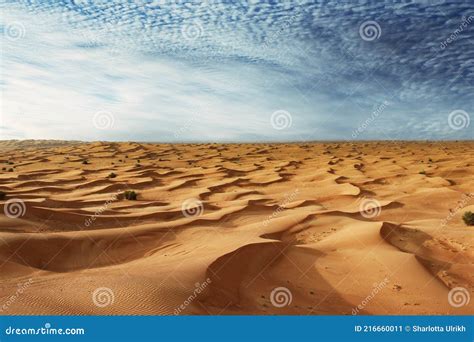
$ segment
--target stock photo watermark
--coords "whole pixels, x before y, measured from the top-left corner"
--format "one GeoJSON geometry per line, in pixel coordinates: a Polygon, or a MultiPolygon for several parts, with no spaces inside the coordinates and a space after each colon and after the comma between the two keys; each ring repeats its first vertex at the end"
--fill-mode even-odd
{"type": "Polygon", "coordinates": [[[381,37],[382,33],[382,31],[381,27],[377,21],[371,20],[370,20],[363,22],[359,27],[359,34],[361,38],[365,41],[371,42],[377,40],[381,37]]]}
{"type": "Polygon", "coordinates": [[[440,45],[440,49],[444,51],[447,47],[458,39],[460,34],[465,31],[468,27],[474,20],[474,15],[470,15],[465,17],[464,17],[460,25],[450,34],[448,38],[446,38],[440,45]]]}
{"type": "Polygon", "coordinates": [[[194,198],[190,198],[185,200],[182,204],[181,209],[183,215],[188,218],[197,217],[202,215],[204,211],[204,207],[202,201],[198,199],[194,198]]]}
{"type": "Polygon", "coordinates": [[[356,315],[368,305],[377,295],[380,291],[386,287],[389,282],[389,279],[385,276],[384,280],[379,283],[374,283],[373,286],[372,290],[362,301],[362,302],[352,309],[352,315],[356,315]]]}
{"type": "Polygon", "coordinates": [[[272,291],[270,295],[270,301],[273,306],[277,308],[282,308],[290,305],[292,301],[293,298],[292,293],[288,288],[284,287],[277,287],[272,290],[272,291]]]}
{"type": "Polygon", "coordinates": [[[452,111],[448,116],[448,124],[451,129],[456,130],[461,130],[466,128],[469,127],[470,123],[470,116],[466,111],[459,109],[452,111]]]}
{"type": "Polygon", "coordinates": [[[292,192],[288,194],[285,194],[283,201],[278,205],[277,209],[272,212],[272,214],[267,217],[263,222],[263,226],[268,226],[268,225],[272,219],[276,218],[278,216],[285,210],[287,205],[292,202],[296,199],[299,193],[299,189],[297,188],[292,192]]]}
{"type": "Polygon", "coordinates": [[[359,205],[359,211],[362,216],[369,219],[374,218],[380,215],[382,208],[381,209],[381,204],[377,199],[371,198],[366,198],[364,197],[359,205]]]}
{"type": "Polygon", "coordinates": [[[277,130],[282,130],[287,129],[291,127],[293,121],[292,116],[288,111],[284,110],[277,110],[271,115],[270,122],[273,128],[277,130]]]}
{"type": "Polygon", "coordinates": [[[33,283],[33,279],[31,277],[27,282],[21,283],[19,283],[15,292],[13,295],[9,296],[5,303],[1,306],[0,307],[0,313],[4,312],[8,310],[10,306],[12,306],[17,300],[33,283]]]}
{"type": "Polygon", "coordinates": [[[113,304],[115,300],[115,296],[114,292],[111,288],[105,287],[98,287],[100,288],[96,288],[92,294],[92,302],[93,302],[95,306],[102,308],[106,307],[113,304]]]}
{"type": "Polygon", "coordinates": [[[183,311],[209,286],[212,282],[210,278],[207,278],[204,282],[200,283],[199,282],[195,284],[195,287],[192,293],[188,296],[184,302],[177,307],[174,311],[174,315],[178,315],[183,311]]]}
{"type": "Polygon", "coordinates": [[[7,201],[4,205],[4,212],[7,217],[15,219],[15,218],[19,218],[25,215],[26,213],[26,206],[23,200],[14,198],[7,201]]]}
{"type": "Polygon", "coordinates": [[[468,290],[466,288],[462,287],[455,287],[450,290],[448,294],[448,301],[451,306],[455,308],[459,308],[468,305],[470,301],[470,294],[468,290]]]}

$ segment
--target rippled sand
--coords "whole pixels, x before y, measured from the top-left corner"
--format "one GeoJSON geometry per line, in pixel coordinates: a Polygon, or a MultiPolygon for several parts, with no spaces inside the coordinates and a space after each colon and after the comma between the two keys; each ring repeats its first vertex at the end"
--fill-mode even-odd
{"type": "Polygon", "coordinates": [[[474,299],[467,303],[474,291],[474,227],[465,226],[461,218],[463,212],[474,209],[474,163],[474,142],[424,143],[400,142],[277,144],[217,144],[63,143],[27,142],[0,142],[1,156],[0,188],[7,196],[0,204],[0,314],[383,314],[474,314],[474,299]],[[136,201],[123,199],[124,190],[134,190],[139,195],[136,201]]]}

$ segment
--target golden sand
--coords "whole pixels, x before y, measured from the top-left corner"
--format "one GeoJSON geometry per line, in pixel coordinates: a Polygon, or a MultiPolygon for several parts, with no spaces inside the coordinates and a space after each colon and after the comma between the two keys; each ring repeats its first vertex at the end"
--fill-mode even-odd
{"type": "Polygon", "coordinates": [[[466,226],[460,217],[466,211],[474,209],[474,160],[474,142],[443,142],[438,143],[392,142],[279,144],[189,144],[183,145],[124,143],[36,143],[2,142],[0,190],[7,194],[0,204],[0,314],[392,314],[474,314],[474,299],[458,307],[453,305],[450,290],[463,287],[472,298],[474,289],[474,227],[466,226]],[[122,195],[126,189],[138,193],[137,200],[126,200],[122,195]]]}

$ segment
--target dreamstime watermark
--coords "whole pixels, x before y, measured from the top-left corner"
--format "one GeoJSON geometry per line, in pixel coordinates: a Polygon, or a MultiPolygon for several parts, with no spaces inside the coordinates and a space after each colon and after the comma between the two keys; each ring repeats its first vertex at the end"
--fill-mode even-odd
{"type": "Polygon", "coordinates": [[[370,20],[362,23],[359,27],[359,34],[361,38],[365,41],[374,41],[380,38],[382,31],[380,26],[376,21],[370,20]]]}
{"type": "Polygon", "coordinates": [[[4,205],[4,212],[7,217],[12,218],[18,218],[24,216],[26,212],[26,206],[23,200],[14,198],[7,201],[4,205]]]}
{"type": "Polygon", "coordinates": [[[30,278],[27,282],[23,283],[19,283],[17,289],[14,294],[9,297],[8,298],[6,302],[1,306],[0,307],[0,313],[1,313],[7,310],[12,304],[16,302],[16,301],[24,292],[28,287],[30,287],[34,280],[30,278]]]}
{"type": "Polygon", "coordinates": [[[185,134],[192,131],[192,129],[195,124],[197,120],[197,116],[193,116],[189,119],[181,126],[174,132],[174,137],[175,139],[179,139],[185,134]]]}
{"type": "Polygon", "coordinates": [[[270,45],[278,40],[280,36],[284,35],[285,31],[287,31],[295,22],[302,14],[303,13],[298,13],[294,15],[293,15],[283,22],[283,24],[278,27],[278,30],[272,32],[267,36],[265,38],[261,47],[266,48],[268,48],[270,45]]]}
{"type": "Polygon", "coordinates": [[[466,128],[470,125],[470,117],[468,113],[466,111],[458,109],[451,112],[448,117],[448,123],[451,129],[456,130],[460,130],[466,128]]]}
{"type": "Polygon", "coordinates": [[[200,22],[195,21],[195,22],[185,24],[181,29],[181,33],[182,37],[189,41],[194,41],[198,39],[202,36],[204,31],[202,26],[200,22]]]}
{"type": "Polygon", "coordinates": [[[188,218],[195,217],[199,216],[203,214],[204,209],[203,202],[198,199],[194,198],[190,198],[188,199],[187,199],[182,203],[181,210],[184,216],[188,218]]]}
{"type": "Polygon", "coordinates": [[[186,298],[187,299],[174,310],[174,315],[178,315],[190,305],[209,285],[212,282],[210,278],[208,278],[202,283],[197,282],[195,285],[195,288],[190,296],[186,298]]]}
{"type": "Polygon", "coordinates": [[[390,103],[386,100],[385,100],[378,106],[372,112],[370,117],[366,119],[363,123],[359,125],[357,129],[355,129],[352,133],[352,138],[357,138],[360,134],[366,130],[369,125],[375,121],[378,117],[385,109],[388,105],[390,103]]]}
{"type": "Polygon", "coordinates": [[[453,31],[448,38],[445,39],[440,45],[440,49],[442,50],[446,49],[448,45],[449,45],[458,39],[458,37],[474,20],[474,15],[470,15],[465,17],[464,17],[461,23],[456,30],[453,31]]]}
{"type": "Polygon", "coordinates": [[[100,111],[96,112],[93,118],[93,124],[95,128],[103,130],[112,128],[114,126],[115,120],[115,119],[112,113],[107,111],[100,111]]]}
{"type": "Polygon", "coordinates": [[[105,210],[107,210],[111,203],[112,203],[118,200],[119,196],[119,195],[122,191],[123,190],[118,190],[117,192],[112,195],[110,199],[107,199],[104,203],[100,208],[96,210],[92,216],[86,219],[85,218],[84,225],[86,227],[90,227],[96,220],[105,210]]]}
{"type": "Polygon", "coordinates": [[[270,122],[273,128],[277,130],[283,130],[291,127],[292,125],[292,118],[291,114],[287,111],[283,110],[278,110],[274,112],[273,112],[270,119],[270,122]]]}
{"type": "Polygon", "coordinates": [[[10,326],[5,329],[5,334],[8,335],[85,335],[85,329],[81,328],[53,328],[50,323],[44,323],[44,327],[36,328],[17,328],[10,326]]]}
{"type": "Polygon", "coordinates": [[[469,193],[467,194],[463,194],[461,198],[461,201],[459,201],[457,206],[453,209],[450,209],[450,212],[446,218],[442,220],[441,227],[445,228],[447,225],[459,211],[461,211],[474,197],[474,193],[469,193]]]}
{"type": "Polygon", "coordinates": [[[468,290],[466,288],[462,287],[455,287],[450,290],[448,294],[448,301],[450,305],[456,308],[460,308],[460,307],[468,305],[470,301],[470,294],[468,290]]]}
{"type": "Polygon", "coordinates": [[[109,288],[105,287],[100,287],[96,289],[95,289],[92,295],[92,300],[94,304],[98,307],[105,307],[113,304],[115,300],[115,296],[113,290],[109,288]]]}
{"type": "Polygon", "coordinates": [[[24,37],[26,32],[26,30],[23,24],[19,22],[12,22],[8,24],[7,24],[4,29],[4,35],[6,39],[12,42],[16,41],[24,37]]]}
{"type": "Polygon", "coordinates": [[[386,276],[383,281],[379,283],[375,283],[374,282],[372,291],[366,296],[362,302],[352,309],[352,315],[356,315],[368,305],[383,288],[389,283],[389,280],[386,276]]]}
{"type": "Polygon", "coordinates": [[[288,288],[284,287],[277,287],[272,290],[272,291],[270,295],[270,301],[272,305],[278,308],[281,308],[290,305],[293,297],[291,292],[288,288]]]}
{"type": "Polygon", "coordinates": [[[363,217],[368,218],[374,218],[380,215],[381,211],[381,205],[379,201],[373,198],[366,198],[364,197],[361,202],[359,206],[359,211],[363,217]]]}
{"type": "Polygon", "coordinates": [[[272,219],[278,216],[281,212],[285,210],[287,205],[295,200],[295,198],[298,196],[299,190],[298,188],[289,194],[285,194],[283,201],[278,205],[277,209],[272,212],[272,214],[267,217],[263,222],[263,226],[267,226],[272,219]]]}

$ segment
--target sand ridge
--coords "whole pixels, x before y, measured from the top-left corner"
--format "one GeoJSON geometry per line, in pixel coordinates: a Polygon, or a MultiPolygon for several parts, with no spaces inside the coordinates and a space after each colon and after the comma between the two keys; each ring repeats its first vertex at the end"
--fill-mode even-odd
{"type": "Polygon", "coordinates": [[[127,142],[63,143],[35,143],[1,142],[0,190],[7,194],[0,202],[0,303],[8,303],[1,314],[177,314],[354,314],[354,307],[361,314],[474,314],[474,299],[458,308],[448,301],[450,290],[461,286],[472,296],[474,289],[474,229],[462,223],[461,214],[468,210],[474,211],[474,142],[456,142],[388,142],[269,144],[161,144],[127,142]],[[21,201],[19,218],[8,212],[7,202],[13,199],[21,201]],[[98,304],[96,294],[99,289],[106,289],[108,305],[98,304]],[[283,306],[279,304],[274,290],[283,288],[287,299],[283,306]],[[138,193],[137,201],[124,199],[126,189],[138,193]],[[19,283],[29,285],[18,296],[19,283]]]}

